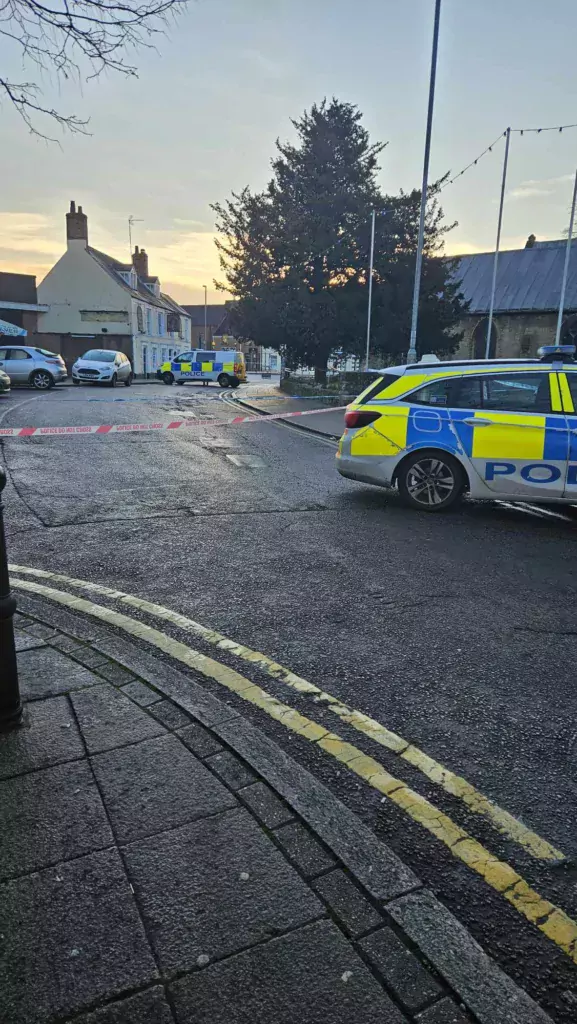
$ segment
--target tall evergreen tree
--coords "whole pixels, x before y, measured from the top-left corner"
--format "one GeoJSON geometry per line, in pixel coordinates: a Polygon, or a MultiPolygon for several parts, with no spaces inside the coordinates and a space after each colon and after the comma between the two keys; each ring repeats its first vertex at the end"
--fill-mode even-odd
{"type": "MultiPolygon", "coordinates": [[[[374,306],[372,346],[382,360],[407,348],[418,217],[419,192],[384,198],[377,185],[378,157],[385,145],[371,144],[357,107],[334,99],[314,107],[293,123],[297,136],[296,145],[277,143],[278,155],[273,162],[273,178],[264,192],[255,195],[247,188],[222,205],[215,204],[221,265],[227,281],[219,286],[231,293],[236,300],[233,314],[239,336],[282,350],[291,364],[315,366],[317,379],[323,379],[331,352],[359,353],[365,350],[370,215],[373,208],[378,212],[373,289],[374,306]]],[[[462,311],[456,288],[448,283],[449,267],[434,257],[441,249],[446,228],[435,196],[439,182],[429,208],[421,306],[423,321],[419,336],[426,332],[425,350],[448,351],[457,342],[448,334],[462,311]]]]}

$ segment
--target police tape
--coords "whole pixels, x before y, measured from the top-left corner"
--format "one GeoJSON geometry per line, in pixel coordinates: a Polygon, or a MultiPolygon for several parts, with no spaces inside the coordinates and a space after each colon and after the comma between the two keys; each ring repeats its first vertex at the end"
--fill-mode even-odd
{"type": "Polygon", "coordinates": [[[67,437],[93,434],[102,436],[117,433],[141,433],[153,431],[171,431],[203,427],[215,427],[234,426],[247,423],[263,422],[342,411],[347,407],[340,406],[329,409],[301,410],[297,411],[264,415],[255,414],[246,416],[237,416],[227,420],[217,420],[210,418],[187,417],[183,419],[150,423],[130,424],[117,424],[21,427],[0,427],[0,437],[23,438],[45,436],[56,436],[67,437]]]}

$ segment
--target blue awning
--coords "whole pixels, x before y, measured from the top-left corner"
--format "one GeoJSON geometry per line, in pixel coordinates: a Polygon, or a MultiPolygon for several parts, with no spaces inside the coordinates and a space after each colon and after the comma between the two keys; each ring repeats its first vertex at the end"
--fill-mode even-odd
{"type": "Polygon", "coordinates": [[[13,324],[0,319],[0,336],[11,336],[26,337],[28,332],[24,329],[13,324]]]}

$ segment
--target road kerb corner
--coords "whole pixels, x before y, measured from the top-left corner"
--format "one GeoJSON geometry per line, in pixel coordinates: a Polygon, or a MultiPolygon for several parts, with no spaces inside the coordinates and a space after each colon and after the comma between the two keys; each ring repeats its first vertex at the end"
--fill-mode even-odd
{"type": "MultiPolygon", "coordinates": [[[[459,921],[422,883],[409,867],[350,810],[337,797],[259,728],[166,660],[161,660],[99,625],[98,636],[92,640],[91,647],[109,657],[192,716],[234,752],[303,820],[343,865],[370,899],[378,904],[475,1017],[479,1024],[554,1024],[546,1012],[497,965],[459,921]]],[[[88,639],[85,616],[51,607],[46,601],[22,595],[18,597],[21,611],[76,638],[88,639]]]]}

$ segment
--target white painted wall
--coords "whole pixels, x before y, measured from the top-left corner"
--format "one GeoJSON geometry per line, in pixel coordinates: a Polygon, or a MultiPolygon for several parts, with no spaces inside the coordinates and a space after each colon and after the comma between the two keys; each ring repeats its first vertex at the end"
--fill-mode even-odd
{"type": "Polygon", "coordinates": [[[103,322],[91,322],[80,318],[80,310],[124,310],[127,315],[125,322],[107,321],[105,325],[109,334],[132,334],[131,318],[132,306],[131,297],[113,277],[100,267],[87,251],[84,241],[69,241],[67,250],[38,286],[38,302],[50,306],[48,312],[39,314],[38,327],[39,332],[101,335],[103,322]]]}

